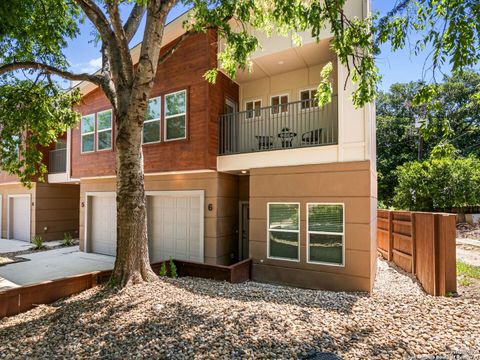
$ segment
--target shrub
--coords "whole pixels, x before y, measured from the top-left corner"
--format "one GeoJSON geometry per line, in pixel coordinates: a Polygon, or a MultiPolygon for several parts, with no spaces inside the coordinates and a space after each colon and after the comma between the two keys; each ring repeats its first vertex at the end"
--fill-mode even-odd
{"type": "Polygon", "coordinates": [[[163,262],[160,269],[159,274],[159,276],[163,277],[167,275],[167,273],[166,262],[163,262]]]}
{"type": "Polygon", "coordinates": [[[170,258],[170,264],[169,262],[170,268],[170,274],[172,278],[177,278],[178,276],[177,269],[175,264],[172,258],[170,258]]]}
{"type": "Polygon", "coordinates": [[[39,235],[35,235],[32,241],[34,251],[35,250],[39,250],[44,248],[43,241],[42,237],[39,235]]]}
{"type": "Polygon", "coordinates": [[[74,245],[73,239],[70,233],[66,232],[64,235],[62,242],[62,246],[70,246],[74,245]]]}

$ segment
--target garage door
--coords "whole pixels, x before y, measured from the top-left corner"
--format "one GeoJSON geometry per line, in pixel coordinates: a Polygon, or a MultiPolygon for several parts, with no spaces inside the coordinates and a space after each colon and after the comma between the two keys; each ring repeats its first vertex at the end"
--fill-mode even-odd
{"type": "Polygon", "coordinates": [[[116,254],[116,201],[114,196],[91,196],[89,200],[89,217],[90,237],[88,240],[90,244],[89,249],[91,252],[115,256],[116,254]]]}
{"type": "Polygon", "coordinates": [[[24,241],[30,241],[30,196],[16,196],[10,198],[9,208],[10,216],[10,238],[12,239],[24,241]]]}
{"type": "Polygon", "coordinates": [[[204,262],[203,211],[204,195],[203,191],[174,191],[170,192],[162,192],[148,196],[148,228],[150,252],[151,262],[172,259],[200,262],[204,262]]]}

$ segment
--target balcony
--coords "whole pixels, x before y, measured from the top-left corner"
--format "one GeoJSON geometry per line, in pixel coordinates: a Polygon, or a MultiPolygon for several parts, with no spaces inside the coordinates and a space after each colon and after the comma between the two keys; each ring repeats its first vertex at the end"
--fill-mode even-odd
{"type": "Polygon", "coordinates": [[[305,147],[333,145],[338,143],[338,127],[337,96],[332,96],[332,102],[322,107],[315,106],[315,100],[311,99],[252,109],[245,111],[226,114],[221,115],[219,121],[219,155],[227,155],[299,148],[305,147]]]}
{"type": "Polygon", "coordinates": [[[49,169],[49,174],[55,174],[64,173],[66,172],[67,164],[67,149],[65,148],[61,148],[63,149],[58,149],[49,151],[49,164],[48,171],[49,169]]]}

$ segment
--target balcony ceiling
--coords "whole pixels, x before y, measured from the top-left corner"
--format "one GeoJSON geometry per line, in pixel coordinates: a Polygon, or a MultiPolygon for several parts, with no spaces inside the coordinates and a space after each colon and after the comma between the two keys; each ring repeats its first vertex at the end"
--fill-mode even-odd
{"type": "Polygon", "coordinates": [[[252,71],[238,72],[236,80],[237,83],[242,83],[296,70],[307,67],[311,67],[317,65],[326,63],[334,58],[334,54],[329,48],[329,40],[324,40],[319,43],[312,43],[297,47],[291,47],[285,50],[263,56],[260,53],[252,58],[252,71]]]}

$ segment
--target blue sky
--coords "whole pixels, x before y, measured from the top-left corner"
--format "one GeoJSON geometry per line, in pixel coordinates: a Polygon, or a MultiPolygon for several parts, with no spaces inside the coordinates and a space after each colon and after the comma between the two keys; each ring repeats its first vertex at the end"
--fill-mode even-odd
{"type": "MultiPolygon", "coordinates": [[[[421,54],[418,56],[413,56],[408,46],[403,50],[392,53],[388,46],[383,46],[382,51],[377,60],[377,65],[382,76],[382,82],[379,87],[383,90],[387,90],[391,84],[398,82],[405,82],[423,79],[430,80],[432,74],[423,69],[425,63],[426,53],[421,54]]],[[[65,52],[71,65],[71,69],[76,72],[92,72],[99,69],[101,65],[101,60],[99,50],[99,46],[95,47],[91,40],[93,28],[87,20],[81,27],[81,35],[69,44],[65,52]]],[[[371,0],[374,11],[378,10],[382,14],[386,13],[395,4],[396,0],[371,0]]],[[[173,9],[169,15],[169,20],[173,19],[185,11],[187,9],[181,5],[173,9]]],[[[137,44],[141,39],[139,34],[133,39],[132,44],[137,44]]],[[[125,10],[122,16],[128,16],[125,10]]]]}

